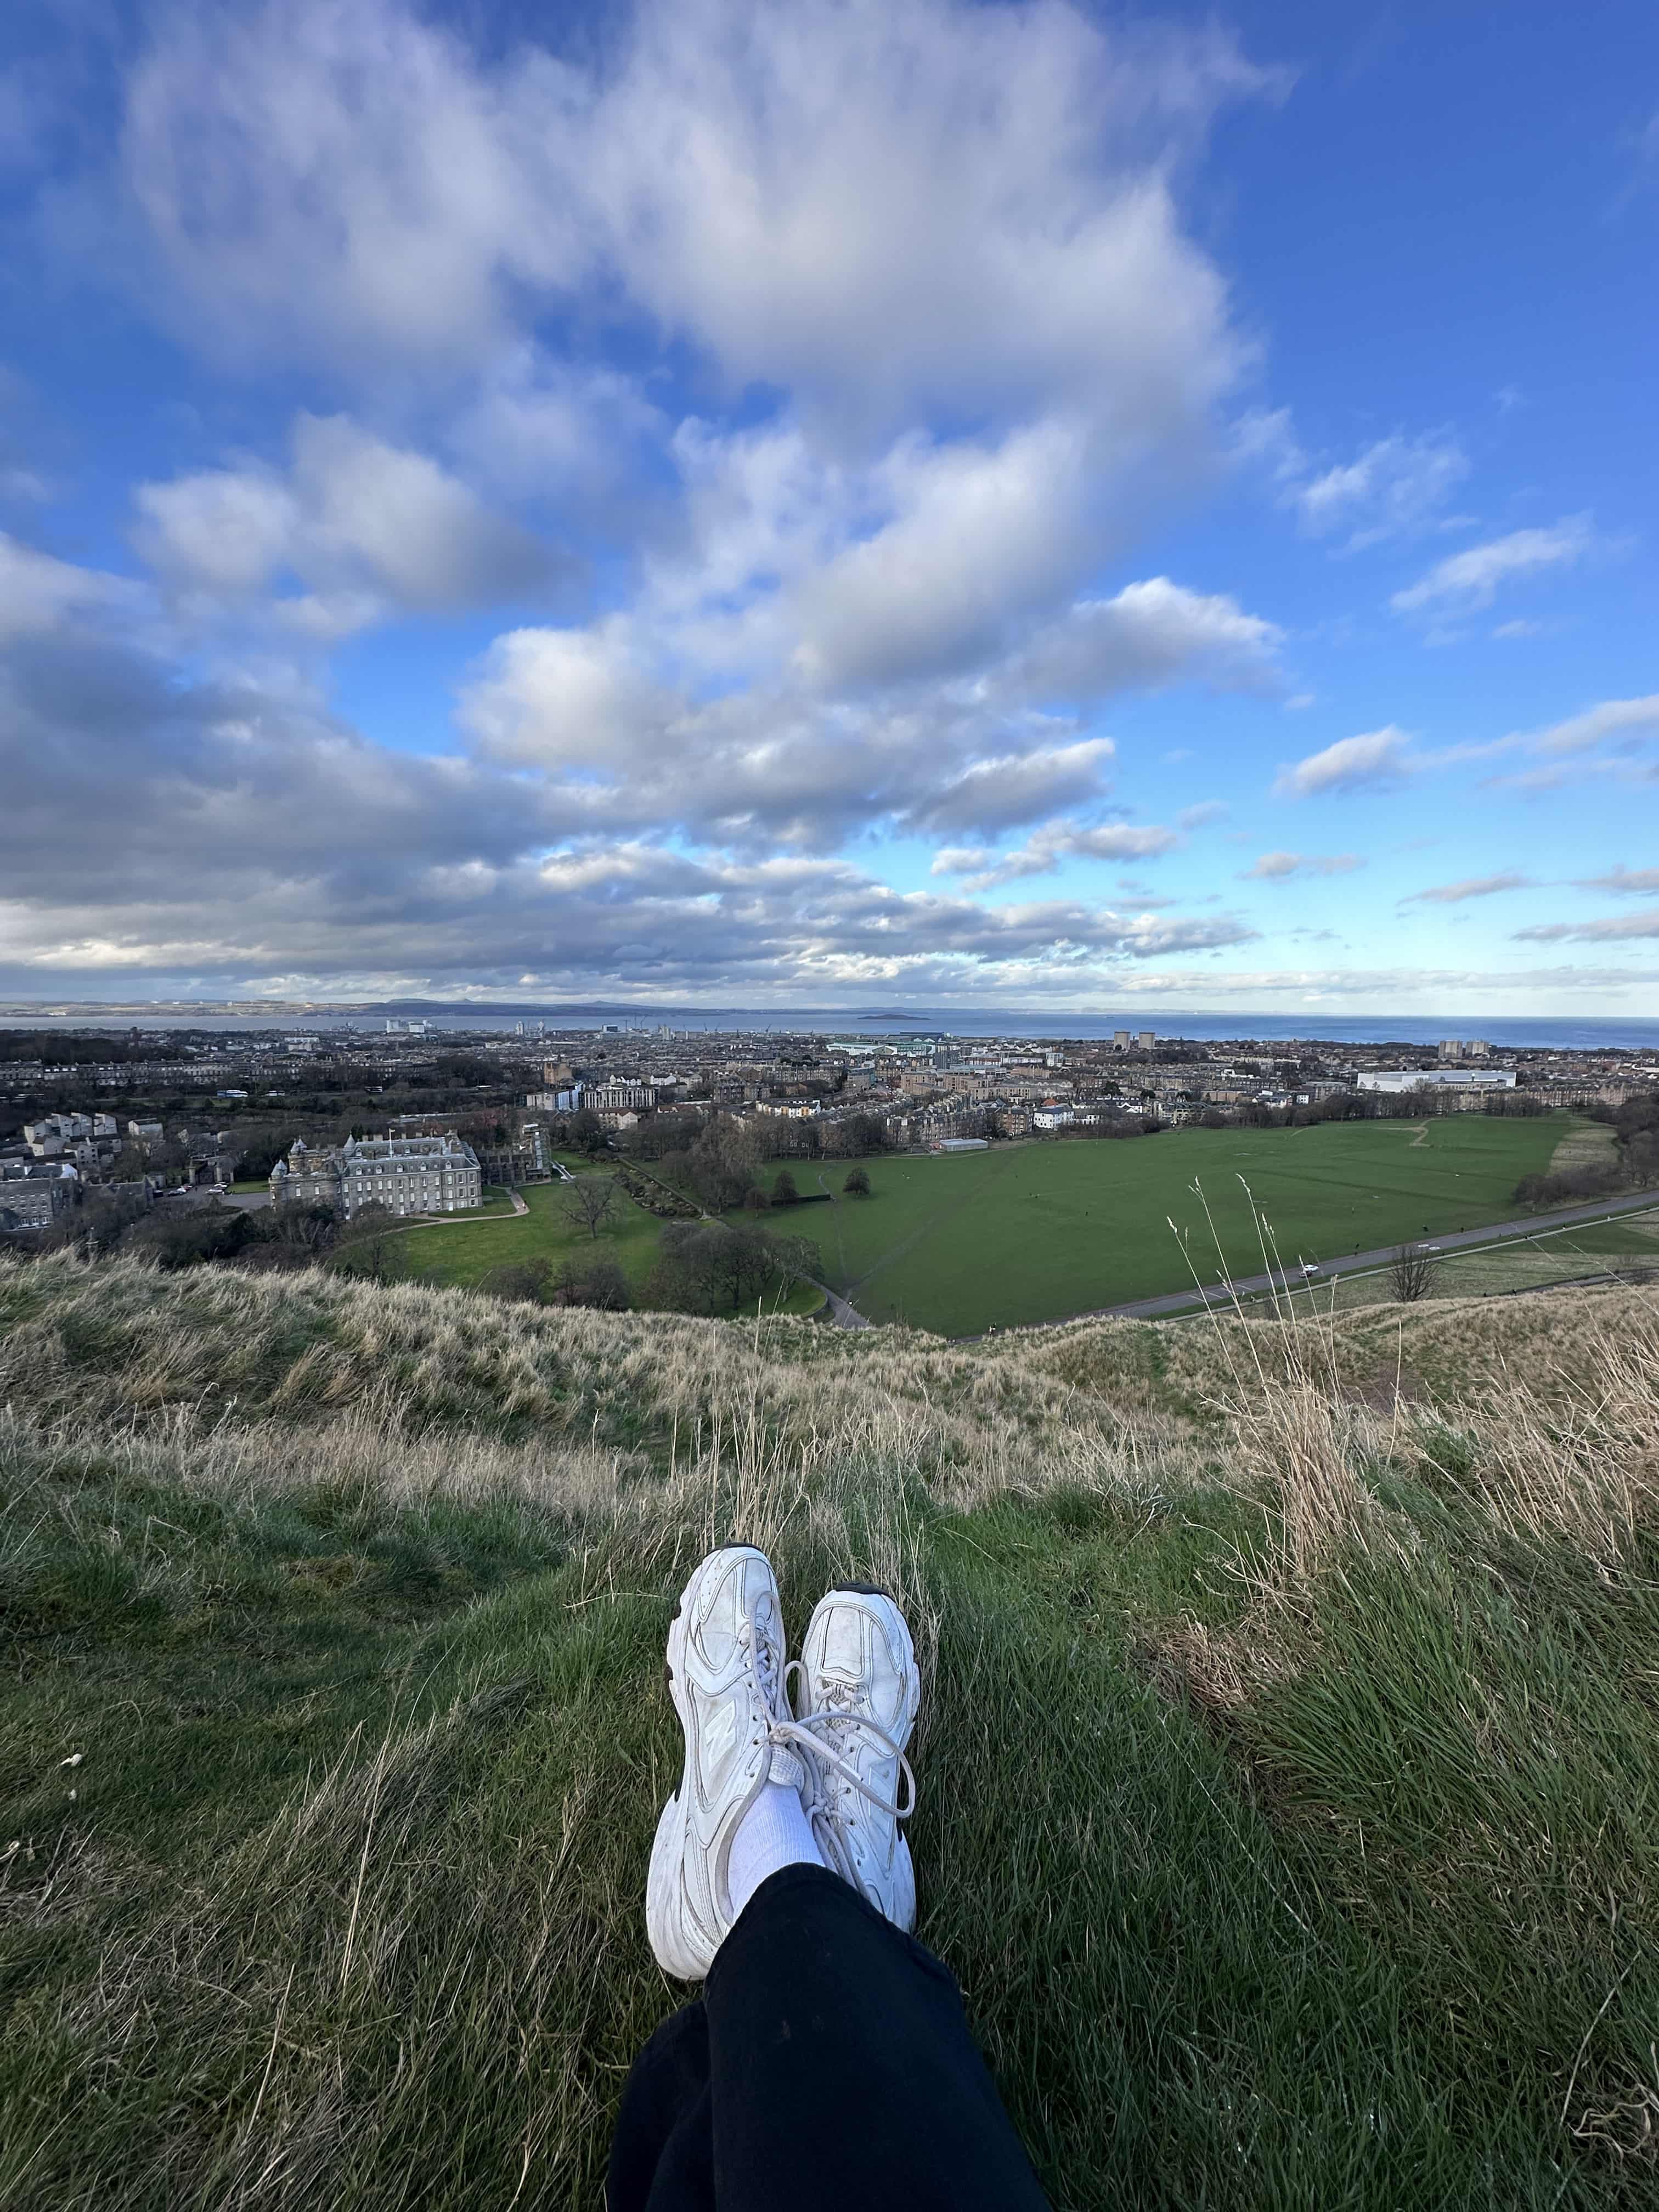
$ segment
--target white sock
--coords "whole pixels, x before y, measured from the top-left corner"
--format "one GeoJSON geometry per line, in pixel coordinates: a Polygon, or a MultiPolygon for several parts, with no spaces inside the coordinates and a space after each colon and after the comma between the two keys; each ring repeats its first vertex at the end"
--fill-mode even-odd
{"type": "Polygon", "coordinates": [[[727,1881],[734,1918],[740,1913],[757,1887],[772,1874],[790,1864],[801,1863],[822,1866],[825,1863],[816,1842],[797,1787],[791,1783],[768,1780],[742,1818],[733,1835],[728,1857],[727,1881]]]}

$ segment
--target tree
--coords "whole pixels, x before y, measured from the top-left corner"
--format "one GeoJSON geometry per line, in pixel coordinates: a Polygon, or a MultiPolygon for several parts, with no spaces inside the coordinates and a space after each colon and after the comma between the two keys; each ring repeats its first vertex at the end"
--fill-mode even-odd
{"type": "Polygon", "coordinates": [[[767,1211],[770,1203],[765,1192],[757,1186],[751,1186],[744,1194],[743,1203],[744,1209],[752,1213],[760,1213],[767,1211]]]}
{"type": "Polygon", "coordinates": [[[771,1201],[774,1206],[792,1206],[799,1202],[800,1194],[792,1174],[787,1169],[780,1170],[774,1181],[771,1201]]]}
{"type": "Polygon", "coordinates": [[[572,1117],[568,1128],[568,1140],[573,1147],[584,1152],[591,1158],[605,1149],[608,1140],[606,1130],[597,1114],[583,1107],[572,1117]]]}
{"type": "Polygon", "coordinates": [[[809,1264],[817,1265],[817,1254],[805,1239],[778,1239],[758,1227],[731,1225],[718,1220],[668,1224],[659,1240],[659,1258],[649,1284],[652,1302],[679,1310],[708,1313],[744,1306],[758,1296],[778,1277],[787,1282],[809,1264]]]}
{"type": "Polygon", "coordinates": [[[562,1210],[573,1226],[585,1228],[592,1239],[596,1241],[616,1206],[617,1186],[613,1177],[595,1173],[579,1177],[562,1187],[562,1210]]]}
{"type": "Polygon", "coordinates": [[[380,1283],[398,1279],[403,1272],[404,1246],[399,1219],[387,1207],[376,1204],[362,1207],[336,1231],[333,1268],[362,1279],[380,1283]]]}
{"type": "Polygon", "coordinates": [[[855,1197],[866,1198],[872,1195],[872,1184],[867,1172],[863,1167],[854,1167],[846,1176],[842,1188],[845,1194],[855,1197]]]}
{"type": "Polygon", "coordinates": [[[1420,1300],[1429,1296],[1438,1271],[1438,1258],[1430,1249],[1413,1242],[1397,1248],[1390,1261],[1389,1279],[1393,1296],[1397,1301],[1408,1303],[1420,1300]]]}
{"type": "Polygon", "coordinates": [[[809,1237],[793,1235],[772,1238],[775,1270],[787,1287],[801,1280],[815,1281],[823,1264],[822,1256],[816,1244],[809,1237]]]}
{"type": "Polygon", "coordinates": [[[550,1297],[551,1303],[617,1312],[627,1311],[632,1304],[629,1285],[619,1262],[611,1252],[601,1252],[568,1257],[561,1268],[550,1297]]]}
{"type": "Polygon", "coordinates": [[[843,1157],[878,1153],[886,1151],[890,1146],[890,1133],[886,1123],[879,1115],[868,1112],[854,1112],[830,1127],[836,1150],[843,1157]]]}
{"type": "Polygon", "coordinates": [[[690,1148],[687,1166],[691,1185],[702,1206],[711,1212],[723,1212],[744,1204],[754,1182],[758,1158],[755,1137],[731,1115],[720,1115],[705,1126],[690,1148]]]}
{"type": "Polygon", "coordinates": [[[552,1262],[546,1257],[539,1255],[525,1260],[498,1264],[482,1277],[478,1287],[483,1293],[509,1301],[539,1304],[546,1301],[552,1262]]]}

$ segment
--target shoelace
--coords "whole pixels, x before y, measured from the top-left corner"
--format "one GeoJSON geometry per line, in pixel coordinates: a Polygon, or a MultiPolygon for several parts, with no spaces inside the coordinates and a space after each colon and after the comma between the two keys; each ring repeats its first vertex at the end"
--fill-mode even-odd
{"type": "MultiPolygon", "coordinates": [[[[787,1703],[789,1678],[801,1670],[799,1660],[788,1663],[780,1685],[769,1638],[756,1635],[747,1620],[738,1628],[739,1639],[745,1644],[761,1705],[769,1717],[765,1741],[806,1754],[823,1781],[827,1770],[880,1810],[899,1820],[909,1818],[917,1800],[914,1772],[899,1744],[873,1719],[849,1710],[825,1711],[796,1719],[787,1703]],[[862,1729],[896,1759],[908,1791],[908,1802],[891,1802],[866,1781],[854,1765],[819,1731],[862,1729]]],[[[844,1820],[837,1793],[832,1787],[820,1807],[833,1818],[844,1820]]]]}
{"type": "MultiPolygon", "coordinates": [[[[775,1723],[773,1740],[787,1739],[806,1748],[822,1770],[828,1769],[878,1809],[898,1820],[907,1820],[915,1809],[916,1787],[914,1772],[901,1747],[887,1731],[868,1716],[854,1711],[845,1702],[837,1710],[824,1710],[800,1719],[793,1717],[775,1723]],[[834,1741],[827,1741],[819,1731],[837,1731],[862,1730],[896,1759],[908,1794],[908,1802],[890,1801],[867,1782],[851,1761],[839,1752],[834,1741]]],[[[832,1790],[821,1808],[834,1817],[844,1820],[837,1793],[832,1790]]],[[[785,1669],[786,1691],[791,1676],[801,1673],[801,1662],[791,1661],[785,1669]]],[[[851,1700],[851,1688],[840,1686],[842,1699],[851,1700]]]]}

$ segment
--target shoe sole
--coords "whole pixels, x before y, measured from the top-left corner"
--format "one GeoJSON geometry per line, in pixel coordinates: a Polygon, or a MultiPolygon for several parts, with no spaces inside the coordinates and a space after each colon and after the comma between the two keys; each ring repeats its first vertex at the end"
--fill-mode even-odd
{"type": "Polygon", "coordinates": [[[726,1546],[708,1555],[696,1569],[681,1594],[670,1623],[665,1673],[671,1698],[682,1729],[684,1745],[681,1779],[659,1815],[648,1869],[647,1893],[647,1934],[654,1956],[664,1971],[679,1980],[696,1981],[705,1978],[713,1958],[687,1942],[682,1914],[686,1809],[690,1785],[691,1733],[683,1692],[684,1650],[688,1620],[702,1581],[709,1570],[738,1554],[753,1557],[771,1566],[757,1547],[726,1546]]]}

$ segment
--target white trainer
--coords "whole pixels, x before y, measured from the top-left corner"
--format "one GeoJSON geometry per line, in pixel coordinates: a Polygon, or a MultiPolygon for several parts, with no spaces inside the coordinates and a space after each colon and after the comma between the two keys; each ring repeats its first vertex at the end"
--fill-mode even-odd
{"type": "Polygon", "coordinates": [[[795,1666],[799,1723],[823,1747],[812,1761],[808,1808],[815,1838],[827,1863],[899,1928],[908,1933],[915,1923],[915,1878],[909,1847],[898,1825],[914,1808],[916,1786],[904,1752],[918,1711],[921,1686],[912,1640],[902,1614],[891,1598],[866,1586],[854,1585],[829,1591],[815,1607],[795,1666]],[[899,1796],[902,1777],[908,1798],[899,1796]]]}
{"type": "Polygon", "coordinates": [[[686,1739],[682,1780],[660,1817],[650,1861],[647,1899],[647,1932],[655,1958],[667,1973],[686,1981],[702,1978],[735,1918],[727,1876],[731,1844],[738,1823],[769,1780],[805,1790],[806,1765],[788,1739],[801,1733],[787,1711],[784,1689],[787,1650],[778,1589],[769,1561],[754,1547],[733,1546],[710,1553],[692,1573],[671,1626],[667,1647],[668,1685],[686,1739]]]}

